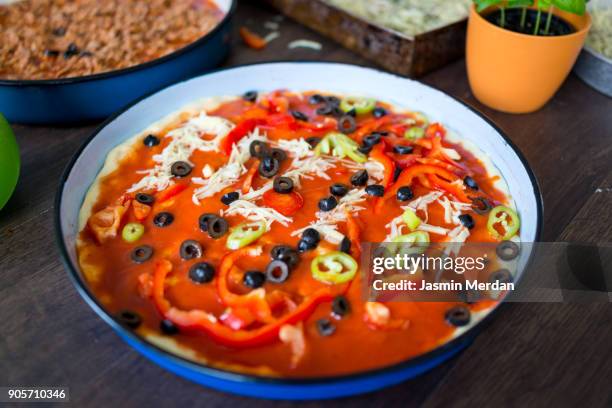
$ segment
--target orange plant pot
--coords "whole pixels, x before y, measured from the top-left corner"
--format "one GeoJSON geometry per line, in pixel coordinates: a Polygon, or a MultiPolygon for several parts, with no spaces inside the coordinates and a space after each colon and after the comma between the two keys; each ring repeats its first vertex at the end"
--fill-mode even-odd
{"type": "Polygon", "coordinates": [[[579,54],[591,25],[590,15],[579,16],[555,10],[556,15],[571,23],[577,31],[569,35],[545,37],[522,34],[503,29],[491,23],[481,16],[472,4],[468,26],[466,56],[468,77],[473,94],[483,104],[500,111],[512,113],[526,113],[538,110],[548,102],[559,88],[569,73],[579,54]]]}

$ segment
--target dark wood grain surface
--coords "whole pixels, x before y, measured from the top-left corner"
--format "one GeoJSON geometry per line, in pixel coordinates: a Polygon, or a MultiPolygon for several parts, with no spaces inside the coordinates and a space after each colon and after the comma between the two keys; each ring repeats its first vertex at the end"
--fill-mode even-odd
{"type": "MultiPolygon", "coordinates": [[[[69,386],[72,403],[77,406],[205,406],[209,407],[290,406],[289,402],[274,402],[238,397],[203,388],[162,370],[125,345],[79,297],[60,262],[53,234],[53,202],[60,174],[73,153],[93,130],[93,126],[56,128],[14,126],[24,162],[17,191],[0,215],[0,386],[69,386]]],[[[461,355],[417,378],[385,390],[356,397],[321,403],[302,403],[298,406],[510,406],[612,406],[612,306],[608,304],[507,304],[487,328],[461,355]]],[[[540,111],[529,115],[513,116],[492,111],[479,104],[470,93],[462,60],[421,79],[477,108],[493,119],[523,151],[535,172],[543,191],[545,208],[543,240],[571,240],[602,243],[612,241],[612,100],[594,92],[572,74],[550,104],[540,111]]],[[[226,66],[261,61],[301,59],[338,61],[369,65],[362,59],[288,20],[281,22],[281,36],[260,52],[245,48],[237,39],[226,66]],[[320,52],[304,49],[288,50],[288,41],[301,38],[312,39],[324,44],[320,52]]],[[[262,6],[241,2],[236,20],[237,25],[245,24],[263,32],[263,24],[276,14],[262,6]]]]}

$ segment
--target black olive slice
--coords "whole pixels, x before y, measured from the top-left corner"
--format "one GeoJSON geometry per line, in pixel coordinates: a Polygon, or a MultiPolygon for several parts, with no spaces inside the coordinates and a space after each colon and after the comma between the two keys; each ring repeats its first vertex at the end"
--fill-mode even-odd
{"type": "Polygon", "coordinates": [[[317,107],[316,114],[324,116],[332,115],[335,111],[335,107],[332,106],[328,104],[326,104],[322,106],[318,108],[317,107]]]}
{"type": "Polygon", "coordinates": [[[374,117],[376,118],[380,118],[387,115],[387,110],[381,107],[376,107],[372,112],[374,117]]]}
{"type": "Polygon", "coordinates": [[[332,304],[332,313],[334,317],[341,318],[346,315],[350,312],[350,305],[347,299],[343,295],[338,295],[333,299],[332,304]]]}
{"type": "Polygon", "coordinates": [[[309,242],[302,239],[298,242],[297,248],[299,252],[304,252],[312,250],[316,248],[318,244],[318,242],[309,242]]]}
{"type": "Polygon", "coordinates": [[[406,201],[411,200],[414,196],[414,194],[412,190],[409,186],[403,186],[398,189],[396,196],[398,201],[406,201]]]}
{"type": "Polygon", "coordinates": [[[316,147],[321,140],[321,138],[319,137],[314,136],[306,139],[305,140],[310,146],[313,150],[316,147]]]}
{"type": "Polygon", "coordinates": [[[485,198],[481,197],[469,197],[472,202],[472,207],[473,211],[480,215],[482,215],[486,214],[491,211],[493,207],[490,201],[485,198]]]}
{"type": "Polygon", "coordinates": [[[294,184],[292,179],[287,177],[278,177],[274,179],[273,187],[274,191],[281,194],[287,194],[292,192],[294,187],[294,184]]]}
{"type": "Polygon", "coordinates": [[[267,265],[266,272],[266,280],[275,283],[283,283],[288,279],[289,275],[289,266],[284,262],[280,260],[274,260],[267,265]]]}
{"type": "Polygon", "coordinates": [[[250,143],[249,150],[250,154],[252,157],[261,158],[265,156],[269,152],[269,148],[268,144],[262,141],[256,140],[250,143]]]}
{"type": "Polygon", "coordinates": [[[199,217],[199,226],[201,231],[203,232],[207,232],[209,223],[214,219],[219,217],[215,214],[211,213],[205,213],[199,217]]]}
{"type": "Polygon", "coordinates": [[[398,166],[396,166],[394,171],[393,182],[396,182],[401,174],[402,172],[402,168],[398,166]]]}
{"type": "Polygon", "coordinates": [[[351,248],[351,242],[349,238],[345,236],[340,243],[339,247],[339,251],[349,254],[350,254],[351,248]]]}
{"type": "Polygon", "coordinates": [[[131,253],[130,257],[132,261],[138,264],[144,263],[150,259],[153,255],[154,251],[152,247],[147,245],[143,245],[135,248],[131,253]]]}
{"type": "Polygon", "coordinates": [[[472,216],[468,214],[460,214],[458,218],[462,225],[469,229],[470,229],[474,228],[475,224],[474,220],[472,216]]]}
{"type": "Polygon", "coordinates": [[[395,145],[393,150],[394,150],[395,153],[402,155],[411,154],[413,151],[414,150],[412,146],[399,145],[395,145]]]}
{"type": "Polygon", "coordinates": [[[322,318],[324,319],[321,319],[317,320],[316,325],[318,331],[320,335],[326,337],[331,335],[335,333],[336,328],[334,324],[328,319],[322,318]]]}
{"type": "Polygon", "coordinates": [[[338,197],[342,197],[346,195],[348,193],[349,189],[349,188],[346,184],[337,183],[330,186],[330,190],[331,194],[338,197]]]}
{"type": "Polygon", "coordinates": [[[213,266],[206,262],[200,262],[202,263],[197,263],[192,266],[189,271],[189,277],[192,282],[199,284],[208,283],[212,281],[215,275],[215,270],[213,266]]]}
{"type": "Polygon", "coordinates": [[[265,156],[262,160],[259,166],[259,171],[260,175],[266,178],[272,178],[278,173],[279,169],[279,161],[271,156],[265,156]]]}
{"type": "Polygon", "coordinates": [[[177,326],[172,322],[169,320],[165,319],[160,322],[160,329],[164,334],[169,335],[174,335],[179,333],[179,330],[177,326]]]}
{"type": "Polygon", "coordinates": [[[320,241],[320,235],[318,231],[316,229],[312,228],[307,228],[307,229],[303,231],[301,239],[309,243],[318,244],[320,241]]]}
{"type": "Polygon", "coordinates": [[[286,152],[283,150],[278,148],[274,148],[270,151],[269,155],[280,163],[286,160],[287,156],[286,152]]]}
{"type": "Polygon", "coordinates": [[[357,149],[359,152],[364,154],[367,155],[372,151],[373,147],[374,146],[370,146],[362,145],[357,149]]]}
{"type": "Polygon", "coordinates": [[[186,240],[181,244],[180,249],[180,257],[184,260],[189,260],[199,258],[202,256],[203,252],[202,246],[198,241],[194,240],[186,240]]]}
{"type": "Polygon", "coordinates": [[[325,99],[326,103],[334,107],[339,107],[341,102],[341,101],[338,97],[334,96],[326,96],[325,99]]]}
{"type": "Polygon", "coordinates": [[[266,280],[266,276],[263,272],[259,271],[247,271],[243,276],[243,284],[249,288],[256,289],[264,285],[266,280]]]}
{"type": "Polygon", "coordinates": [[[132,329],[136,329],[140,326],[142,322],[142,318],[138,313],[128,310],[123,310],[117,314],[117,318],[121,324],[128,327],[132,329]]]}
{"type": "Polygon", "coordinates": [[[337,199],[333,196],[328,196],[330,197],[323,198],[319,201],[318,206],[321,211],[326,212],[333,210],[337,205],[338,203],[337,199]]]}
{"type": "Polygon", "coordinates": [[[454,326],[459,327],[465,326],[469,323],[471,318],[471,314],[469,309],[463,306],[455,306],[447,311],[445,315],[447,322],[454,326]]]}
{"type": "Polygon", "coordinates": [[[505,240],[507,241],[503,241],[497,246],[496,251],[498,257],[503,260],[508,261],[515,259],[519,255],[520,251],[519,245],[512,241],[505,240]]]}
{"type": "Polygon", "coordinates": [[[221,202],[226,205],[229,205],[240,198],[240,194],[238,192],[234,191],[235,192],[229,192],[225,194],[221,197],[221,202]]]}
{"type": "Polygon", "coordinates": [[[365,188],[365,192],[369,195],[376,197],[382,197],[384,194],[384,190],[385,192],[384,186],[375,184],[371,184],[373,185],[370,185],[365,188]]]}
{"type": "Polygon", "coordinates": [[[216,218],[209,220],[208,225],[207,231],[210,237],[214,239],[217,239],[223,236],[228,231],[229,227],[228,222],[224,219],[220,217],[216,217],[216,218]]]}
{"type": "Polygon", "coordinates": [[[154,203],[155,199],[152,195],[144,193],[137,193],[135,197],[136,201],[137,201],[142,204],[148,205],[152,205],[154,203]]]}
{"type": "Polygon", "coordinates": [[[378,133],[372,133],[364,137],[362,142],[364,146],[372,148],[371,147],[381,142],[381,135],[378,133]]]}
{"type": "Polygon", "coordinates": [[[503,283],[509,283],[513,282],[513,277],[510,271],[509,270],[504,268],[505,269],[500,269],[492,273],[489,277],[489,282],[492,283],[498,282],[503,283]]]}
{"type": "Polygon", "coordinates": [[[154,217],[153,221],[154,225],[161,228],[166,227],[173,223],[174,219],[174,217],[171,213],[167,212],[160,212],[154,217]]]}
{"type": "Polygon", "coordinates": [[[243,94],[242,98],[246,101],[253,102],[257,101],[258,93],[259,92],[251,90],[243,94]]]}
{"type": "Polygon", "coordinates": [[[314,94],[310,96],[308,102],[313,105],[319,104],[325,102],[325,98],[322,95],[318,94],[314,94]]]}
{"type": "Polygon", "coordinates": [[[290,112],[291,114],[296,120],[307,121],[309,120],[308,116],[302,112],[294,110],[291,110],[290,112]]]}
{"type": "Polygon", "coordinates": [[[152,134],[148,134],[143,140],[143,144],[147,147],[152,147],[156,146],[160,144],[160,139],[156,136],[152,134]]]}
{"type": "Polygon", "coordinates": [[[189,163],[182,161],[178,161],[171,165],[171,174],[179,178],[185,177],[189,175],[191,173],[192,169],[191,165],[189,163]]]}
{"type": "Polygon", "coordinates": [[[360,170],[352,176],[350,180],[352,185],[357,186],[365,186],[367,183],[369,176],[367,170],[360,170]]]}
{"type": "Polygon", "coordinates": [[[348,134],[352,133],[356,130],[357,126],[355,118],[349,115],[344,115],[338,119],[338,130],[343,133],[348,134]]]}
{"type": "Polygon", "coordinates": [[[300,259],[297,251],[291,247],[286,245],[278,245],[272,248],[271,255],[272,260],[279,260],[284,262],[291,268],[295,267],[299,262],[300,259]]]}
{"type": "Polygon", "coordinates": [[[471,177],[469,176],[465,176],[463,180],[464,184],[469,188],[473,190],[478,191],[479,189],[478,185],[475,180],[471,177]]]}

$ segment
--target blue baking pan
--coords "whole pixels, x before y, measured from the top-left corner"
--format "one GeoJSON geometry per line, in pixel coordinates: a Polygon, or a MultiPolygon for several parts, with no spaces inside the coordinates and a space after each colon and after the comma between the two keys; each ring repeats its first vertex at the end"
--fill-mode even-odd
{"type": "MultiPolygon", "coordinates": [[[[334,398],[368,392],[395,384],[418,375],[440,364],[465,348],[495,314],[497,307],[491,309],[447,342],[424,354],[387,367],[345,375],[314,378],[273,378],[234,372],[189,360],[160,347],[121,325],[91,291],[79,266],[75,243],[79,233],[78,215],[85,195],[104,163],[107,153],[130,137],[170,114],[199,99],[224,95],[239,95],[248,90],[270,91],[283,88],[296,91],[319,90],[344,94],[368,95],[392,102],[399,107],[417,107],[435,121],[440,121],[468,142],[478,145],[491,159],[500,173],[505,176],[509,191],[521,216],[521,242],[535,242],[539,240],[542,227],[542,200],[536,178],[525,159],[507,136],[489,120],[463,103],[440,91],[418,82],[372,69],[345,64],[312,62],[279,62],[244,66],[221,70],[179,83],[140,100],[108,120],[95,131],[70,162],[60,182],[55,207],[56,234],[60,253],[75,287],[90,307],[132,347],[153,362],[181,376],[205,386],[237,394],[270,399],[305,400],[334,398]]],[[[525,263],[529,257],[526,250],[520,257],[525,263]]]]}
{"type": "Polygon", "coordinates": [[[201,73],[219,65],[226,56],[230,47],[231,20],[235,12],[237,0],[216,0],[217,5],[226,15],[214,29],[193,43],[166,56],[143,64],[123,69],[93,75],[71,78],[51,80],[0,80],[0,112],[12,123],[37,124],[61,124],[86,122],[104,118],[124,107],[134,100],[161,88],[201,73]]]}

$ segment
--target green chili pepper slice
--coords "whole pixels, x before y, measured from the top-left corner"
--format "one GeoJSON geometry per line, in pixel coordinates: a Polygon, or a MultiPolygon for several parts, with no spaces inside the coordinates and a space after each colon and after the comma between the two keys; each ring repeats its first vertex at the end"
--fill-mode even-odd
{"type": "Polygon", "coordinates": [[[345,283],[353,279],[357,273],[358,263],[349,255],[343,252],[335,251],[330,253],[318,256],[311,262],[311,273],[313,278],[323,283],[330,284],[338,284],[345,283]],[[322,265],[325,269],[321,269],[322,265]]]}
{"type": "Polygon", "coordinates": [[[362,115],[367,114],[371,112],[375,109],[376,105],[376,100],[371,98],[347,97],[341,100],[340,109],[346,113],[355,110],[357,115],[362,115]]]}
{"type": "Polygon", "coordinates": [[[330,155],[330,154],[341,159],[347,157],[347,156],[354,161],[360,163],[365,163],[367,160],[367,156],[358,151],[359,147],[359,144],[349,137],[340,133],[329,133],[318,143],[314,150],[315,154],[319,155],[323,154],[330,155]]]}
{"type": "Polygon", "coordinates": [[[124,226],[122,232],[122,236],[123,240],[129,243],[133,243],[139,240],[145,232],[145,228],[142,224],[138,223],[129,223],[124,226]]]}
{"type": "Polygon", "coordinates": [[[425,136],[425,131],[422,127],[414,126],[405,131],[404,136],[405,139],[412,140],[416,140],[421,138],[425,136]]]}
{"type": "Polygon", "coordinates": [[[226,245],[227,249],[235,250],[246,246],[260,238],[267,230],[267,225],[265,221],[258,221],[260,222],[243,223],[233,228],[227,238],[226,245]]]}
{"type": "Polygon", "coordinates": [[[402,218],[405,223],[411,231],[417,230],[416,229],[421,224],[421,220],[414,211],[410,208],[406,208],[406,209],[402,215],[402,218]]]}
{"type": "Polygon", "coordinates": [[[520,219],[515,210],[505,206],[497,206],[491,210],[487,224],[487,229],[492,236],[498,239],[507,240],[513,237],[518,231],[520,227],[520,219]],[[495,226],[498,224],[501,225],[506,232],[502,235],[495,226]]]}
{"type": "Polygon", "coordinates": [[[402,254],[406,254],[410,255],[423,253],[427,248],[427,247],[430,242],[430,238],[428,233],[424,231],[415,231],[413,232],[395,237],[387,247],[392,256],[399,253],[402,254]],[[405,244],[411,244],[408,246],[405,244]]]}

